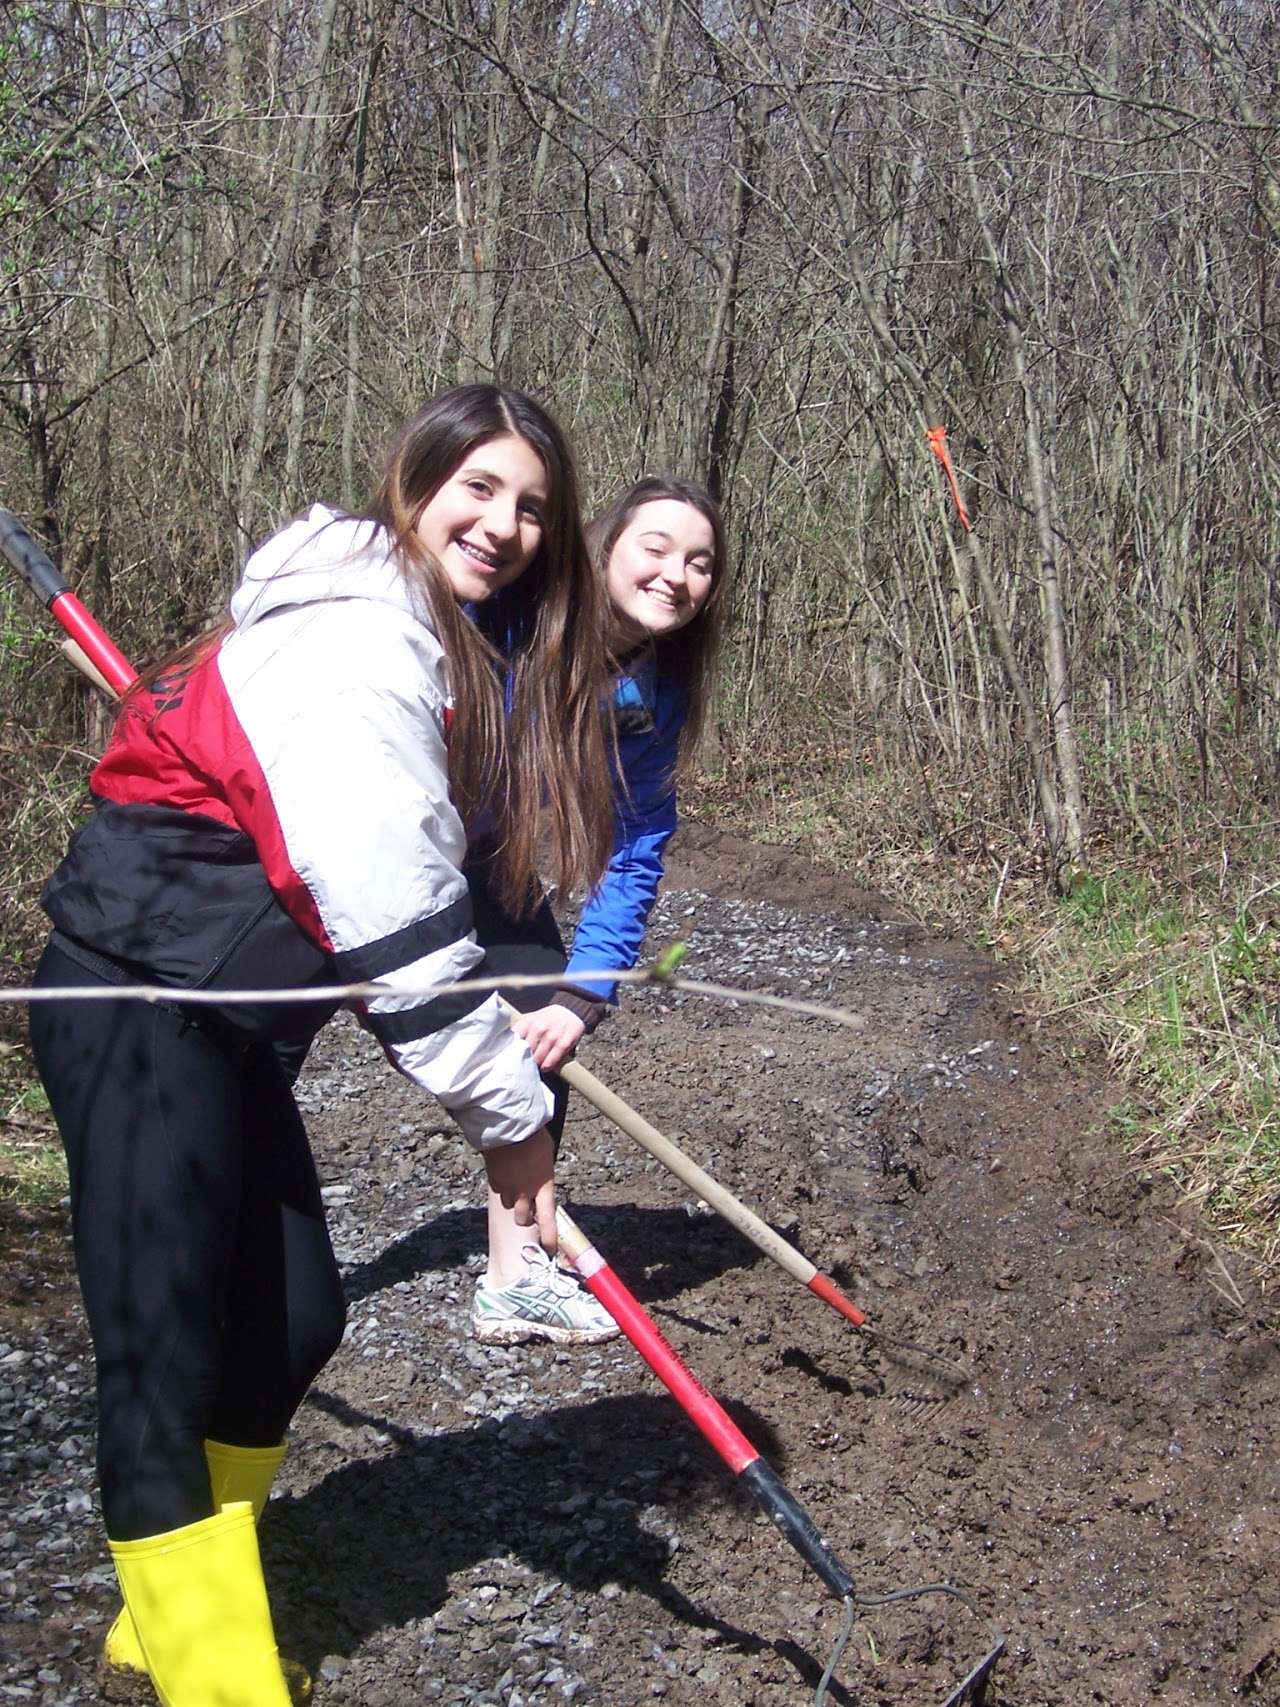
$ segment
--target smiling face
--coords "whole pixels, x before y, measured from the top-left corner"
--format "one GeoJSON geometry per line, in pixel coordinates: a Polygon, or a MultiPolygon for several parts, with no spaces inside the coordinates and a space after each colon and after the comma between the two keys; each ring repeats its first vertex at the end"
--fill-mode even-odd
{"type": "Polygon", "coordinates": [[[487,440],[470,451],[424,506],[414,527],[419,541],[441,566],[458,603],[480,602],[509,586],[530,566],[541,544],[548,491],[547,472],[540,457],[527,440],[511,433],[487,440]]]}
{"type": "Polygon", "coordinates": [[[611,640],[616,650],[624,651],[675,632],[687,625],[704,606],[712,590],[716,566],[716,542],[711,522],[693,506],[677,499],[656,499],[639,506],[613,545],[606,571],[606,583],[612,606],[611,640]]]}

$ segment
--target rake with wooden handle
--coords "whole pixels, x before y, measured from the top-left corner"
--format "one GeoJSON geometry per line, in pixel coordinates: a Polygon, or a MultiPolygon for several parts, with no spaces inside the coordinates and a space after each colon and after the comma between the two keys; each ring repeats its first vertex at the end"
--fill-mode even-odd
{"type": "Polygon", "coordinates": [[[919,1372],[931,1374],[955,1392],[969,1383],[971,1377],[960,1366],[936,1351],[895,1337],[869,1325],[865,1316],[830,1278],[820,1272],[815,1265],[576,1060],[568,1060],[556,1069],[560,1077],[692,1190],[789,1275],[846,1318],[865,1335],[888,1350],[908,1354],[923,1366],[919,1372]]]}

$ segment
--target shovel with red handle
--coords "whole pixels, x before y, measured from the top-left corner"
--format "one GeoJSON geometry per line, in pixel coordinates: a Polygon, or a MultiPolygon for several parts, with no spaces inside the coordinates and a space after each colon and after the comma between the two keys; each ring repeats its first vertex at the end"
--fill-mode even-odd
{"type": "Polygon", "coordinates": [[[0,508],[0,551],[26,582],[38,599],[55,616],[68,638],[63,647],[76,666],[111,694],[119,697],[136,681],[136,673],[98,625],[39,544],[12,511],[0,508]]]}
{"type": "Polygon", "coordinates": [[[858,1611],[934,1594],[947,1596],[965,1606],[985,1627],[988,1649],[946,1698],[941,1707],[979,1706],[985,1698],[987,1679],[1005,1647],[1003,1635],[991,1625],[968,1595],[950,1584],[933,1584],[877,1595],[860,1594],[849,1571],[824,1538],[813,1519],[716,1400],[686,1366],[598,1250],[562,1208],[557,1207],[558,1246],[593,1293],[734,1475],[741,1479],[778,1530],[846,1608],[845,1624],[815,1696],[815,1707],[821,1707],[858,1611]]]}

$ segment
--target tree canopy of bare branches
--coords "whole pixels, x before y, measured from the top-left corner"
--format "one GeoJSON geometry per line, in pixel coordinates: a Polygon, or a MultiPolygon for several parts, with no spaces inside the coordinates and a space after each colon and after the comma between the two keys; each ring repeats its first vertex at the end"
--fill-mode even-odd
{"type": "MultiPolygon", "coordinates": [[[[1280,254],[1279,24],[1274,0],[1215,9],[1162,0],[850,5],[841,0],[414,0],[118,0],[112,6],[57,0],[0,21],[0,187],[5,212],[0,335],[0,501],[26,515],[124,644],[142,656],[210,619],[253,538],[315,496],[358,504],[385,432],[428,392],[468,376],[496,376],[546,399],[572,432],[596,500],[646,470],[703,478],[724,500],[738,564],[735,624],[720,716],[725,751],[823,752],[832,763],[906,765],[926,776],[977,779],[993,810],[1041,822],[1055,870],[1085,859],[1092,815],[1115,812],[1135,835],[1153,835],[1151,799],[1173,774],[1251,801],[1273,788],[1280,728],[1277,258],[1280,254]],[[925,435],[944,426],[965,519],[925,435]]],[[[10,704],[45,691],[15,675],[10,704]]]]}

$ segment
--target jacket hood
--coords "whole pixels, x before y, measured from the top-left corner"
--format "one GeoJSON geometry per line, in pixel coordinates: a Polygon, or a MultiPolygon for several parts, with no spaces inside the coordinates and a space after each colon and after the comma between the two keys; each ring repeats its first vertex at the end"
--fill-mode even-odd
{"type": "Polygon", "coordinates": [[[241,632],[273,611],[340,599],[356,598],[390,604],[429,622],[425,601],[411,591],[388,552],[385,532],[377,523],[339,515],[320,504],[267,540],[248,558],[239,587],[231,599],[230,614],[241,632]]]}

